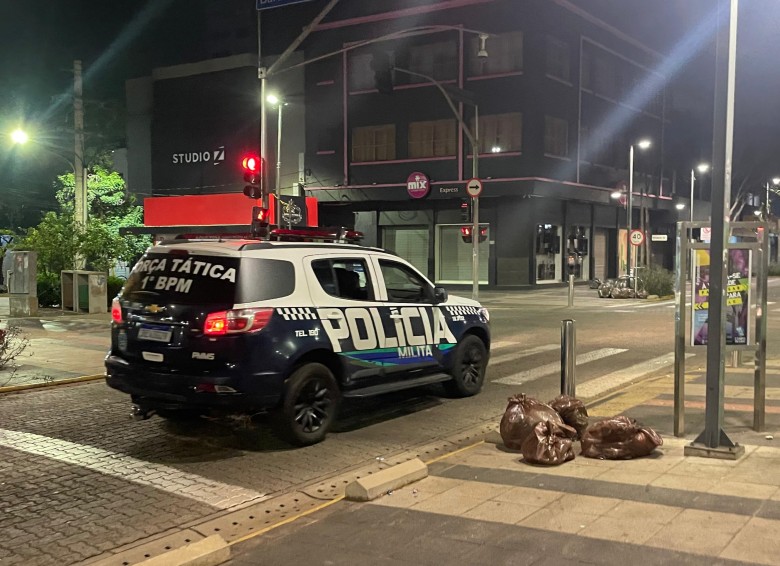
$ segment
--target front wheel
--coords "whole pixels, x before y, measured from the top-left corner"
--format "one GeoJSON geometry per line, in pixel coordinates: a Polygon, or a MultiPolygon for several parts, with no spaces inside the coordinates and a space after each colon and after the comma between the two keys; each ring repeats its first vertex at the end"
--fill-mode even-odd
{"type": "Polygon", "coordinates": [[[462,397],[474,396],[481,390],[484,380],[488,359],[486,347],[482,340],[473,335],[468,335],[457,346],[454,353],[453,364],[451,370],[452,380],[444,383],[445,388],[452,395],[462,397]]]}
{"type": "Polygon", "coordinates": [[[317,443],[323,440],[335,419],[340,401],[340,392],[334,376],[326,366],[316,363],[310,363],[296,370],[287,381],[283,403],[276,413],[276,430],[282,438],[294,445],[305,446],[317,443]]]}

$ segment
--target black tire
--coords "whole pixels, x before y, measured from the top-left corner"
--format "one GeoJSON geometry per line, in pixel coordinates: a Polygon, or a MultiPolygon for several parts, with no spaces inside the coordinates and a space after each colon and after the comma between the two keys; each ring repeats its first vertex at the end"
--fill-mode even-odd
{"type": "Polygon", "coordinates": [[[456,347],[450,373],[453,379],[444,383],[445,388],[450,395],[461,397],[473,396],[480,392],[484,381],[488,359],[487,350],[482,340],[473,335],[467,335],[456,347]]]}
{"type": "Polygon", "coordinates": [[[315,444],[323,440],[336,418],[341,398],[337,383],[332,373],[326,366],[316,363],[309,363],[296,370],[286,382],[284,398],[275,415],[275,426],[277,434],[284,440],[299,447],[315,444]]]}

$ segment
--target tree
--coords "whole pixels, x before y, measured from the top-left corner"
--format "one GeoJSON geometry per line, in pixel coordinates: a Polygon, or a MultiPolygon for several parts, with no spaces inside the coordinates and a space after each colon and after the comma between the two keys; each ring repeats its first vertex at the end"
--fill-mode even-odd
{"type": "Polygon", "coordinates": [[[22,249],[31,249],[38,252],[38,260],[41,271],[59,276],[60,270],[71,270],[75,268],[78,257],[84,257],[88,268],[100,271],[110,271],[118,260],[133,262],[143,253],[150,243],[149,236],[120,236],[119,227],[143,224],[143,209],[135,203],[135,197],[126,191],[124,179],[118,173],[103,166],[93,166],[87,177],[87,195],[89,210],[88,226],[83,227],[74,221],[74,174],[69,173],[58,176],[56,197],[60,207],[60,212],[48,212],[37,226],[29,230],[26,236],[16,247],[22,249]]]}
{"type": "MultiPolygon", "coordinates": [[[[89,215],[89,222],[84,234],[84,257],[102,265],[107,261],[112,265],[114,260],[119,259],[130,263],[139,257],[150,244],[150,238],[146,236],[119,236],[119,227],[143,225],[143,207],[136,204],[135,196],[126,191],[125,182],[119,173],[110,170],[102,165],[95,165],[87,176],[87,195],[89,215]]],[[[75,194],[75,181],[72,172],[58,176],[56,197],[62,210],[72,215],[74,210],[75,194]]]]}

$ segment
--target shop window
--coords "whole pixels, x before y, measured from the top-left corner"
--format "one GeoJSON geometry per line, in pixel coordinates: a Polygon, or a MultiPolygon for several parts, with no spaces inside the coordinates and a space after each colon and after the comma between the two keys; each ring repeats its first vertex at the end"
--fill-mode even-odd
{"type": "Polygon", "coordinates": [[[574,275],[576,280],[588,280],[590,275],[589,265],[590,266],[589,256],[590,252],[590,240],[589,236],[590,232],[589,228],[582,226],[569,226],[568,230],[566,256],[567,275],[574,275]]]}
{"type": "Polygon", "coordinates": [[[546,63],[546,74],[567,82],[570,82],[570,52],[569,47],[565,42],[549,36],[547,38],[546,63]]]}
{"type": "MultiPolygon", "coordinates": [[[[439,80],[456,79],[458,62],[456,43],[451,41],[414,45],[409,48],[408,70],[439,80]]],[[[410,83],[427,82],[427,79],[407,75],[410,83]]]]}
{"type": "MultiPolygon", "coordinates": [[[[461,231],[461,225],[437,225],[436,258],[436,281],[445,284],[469,284],[473,282],[472,265],[472,244],[463,242],[461,231]]],[[[479,243],[479,280],[481,284],[488,284],[488,269],[490,248],[489,243],[490,233],[485,241],[479,243]]]]}
{"type": "Polygon", "coordinates": [[[457,145],[456,124],[454,119],[445,119],[432,121],[415,122],[409,123],[408,146],[408,157],[413,158],[436,157],[455,155],[457,145]]]}
{"type": "MultiPolygon", "coordinates": [[[[479,116],[479,153],[517,152],[522,150],[522,114],[517,112],[503,114],[479,116]]],[[[473,118],[470,125],[473,132],[474,126],[473,118]]]]}
{"type": "MultiPolygon", "coordinates": [[[[374,69],[370,68],[373,56],[372,53],[358,52],[360,53],[353,53],[349,56],[348,65],[348,87],[350,91],[372,90],[376,88],[374,69]]],[[[389,56],[389,60],[394,66],[394,53],[391,51],[384,51],[389,56]]]]}
{"type": "Polygon", "coordinates": [[[545,116],[545,130],[544,149],[545,155],[560,157],[568,157],[568,122],[563,119],[550,116],[545,116]]]}
{"type": "Polygon", "coordinates": [[[366,162],[392,160],[396,158],[395,126],[393,123],[388,125],[357,127],[352,130],[352,162],[366,162]]]}
{"type": "Polygon", "coordinates": [[[384,248],[394,253],[407,261],[413,265],[424,274],[428,274],[429,242],[429,230],[427,226],[396,226],[392,227],[384,227],[382,232],[383,236],[382,244],[384,248]]]}
{"type": "Polygon", "coordinates": [[[490,55],[486,58],[477,56],[480,46],[480,38],[472,37],[468,46],[468,67],[470,76],[476,76],[518,72],[523,70],[523,34],[519,31],[492,36],[486,41],[486,49],[490,55]]]}
{"type": "Polygon", "coordinates": [[[537,224],[536,243],[536,280],[540,283],[562,281],[561,268],[561,227],[549,224],[537,224]]]}

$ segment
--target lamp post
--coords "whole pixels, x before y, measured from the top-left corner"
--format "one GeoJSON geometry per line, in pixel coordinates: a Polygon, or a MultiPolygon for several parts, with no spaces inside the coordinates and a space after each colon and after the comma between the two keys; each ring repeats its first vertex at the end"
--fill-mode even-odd
{"type": "Polygon", "coordinates": [[[768,220],[771,212],[770,193],[770,188],[773,187],[777,187],[780,183],[780,177],[773,177],[771,180],[771,187],[769,181],[767,181],[766,186],[766,191],[765,210],[766,220],[768,220]]]}
{"type": "Polygon", "coordinates": [[[277,160],[276,165],[275,192],[278,200],[280,189],[281,165],[282,124],[283,106],[288,105],[285,101],[274,94],[269,94],[266,98],[268,103],[277,107],[278,118],[277,133],[277,143],[276,154],[277,160]]]}
{"type": "MultiPolygon", "coordinates": [[[[690,213],[689,217],[691,222],[693,222],[694,195],[695,175],[693,167],[690,172],[690,213]]],[[[709,169],[709,164],[705,163],[701,163],[695,168],[700,173],[705,174],[709,169]]]]}
{"type": "Polygon", "coordinates": [[[643,150],[649,148],[653,143],[647,139],[642,139],[635,143],[630,145],[629,158],[629,181],[627,207],[627,228],[628,232],[627,236],[629,249],[628,252],[629,255],[627,269],[629,276],[633,270],[634,272],[636,267],[634,263],[636,256],[633,252],[634,247],[630,240],[632,231],[633,201],[634,155],[634,145],[643,150]]]}

